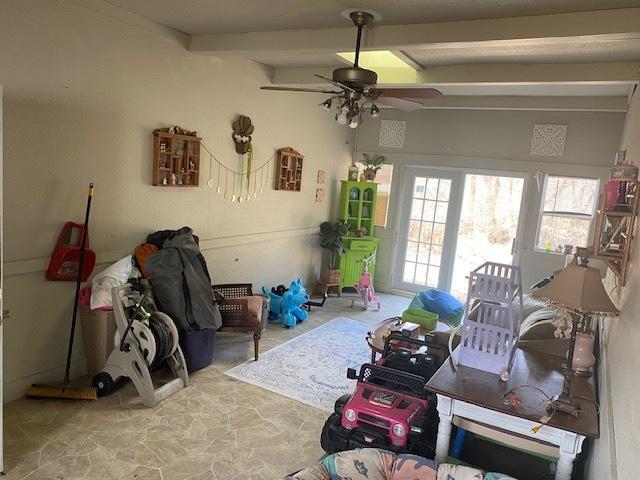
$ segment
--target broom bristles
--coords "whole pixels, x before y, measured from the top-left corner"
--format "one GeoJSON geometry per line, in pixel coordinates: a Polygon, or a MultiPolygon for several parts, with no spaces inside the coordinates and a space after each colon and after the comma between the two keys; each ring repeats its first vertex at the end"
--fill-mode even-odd
{"type": "Polygon", "coordinates": [[[97,390],[94,388],[74,388],[66,386],[61,386],[38,384],[34,384],[25,391],[25,396],[29,397],[48,398],[70,399],[75,400],[98,400],[97,390]]]}

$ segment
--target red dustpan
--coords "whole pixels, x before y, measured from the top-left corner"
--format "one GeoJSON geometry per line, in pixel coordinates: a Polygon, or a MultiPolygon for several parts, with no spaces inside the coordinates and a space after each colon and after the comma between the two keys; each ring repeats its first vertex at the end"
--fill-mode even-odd
{"type": "Polygon", "coordinates": [[[71,222],[66,222],[59,236],[46,273],[46,280],[72,281],[77,279],[81,258],[81,245],[83,236],[87,234],[86,243],[87,247],[84,254],[82,273],[82,282],[86,281],[92,272],[96,261],[96,256],[94,252],[88,248],[89,241],[85,225],[71,222]]]}

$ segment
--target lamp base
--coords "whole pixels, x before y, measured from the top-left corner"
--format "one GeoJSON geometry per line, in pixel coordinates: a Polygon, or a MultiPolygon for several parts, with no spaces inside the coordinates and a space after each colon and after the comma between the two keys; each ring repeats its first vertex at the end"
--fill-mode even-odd
{"type": "Polygon", "coordinates": [[[569,414],[577,418],[581,410],[576,402],[570,396],[563,394],[553,396],[552,403],[547,407],[547,411],[550,412],[557,411],[569,414]]]}

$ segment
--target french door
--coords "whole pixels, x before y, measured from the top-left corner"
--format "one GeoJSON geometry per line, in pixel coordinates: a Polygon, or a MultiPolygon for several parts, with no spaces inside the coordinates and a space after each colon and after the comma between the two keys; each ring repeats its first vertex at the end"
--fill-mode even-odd
{"type": "Polygon", "coordinates": [[[414,167],[408,167],[405,171],[403,182],[403,198],[399,224],[394,273],[394,288],[405,291],[415,291],[428,287],[450,290],[456,245],[460,211],[462,175],[460,171],[441,169],[414,167]]]}

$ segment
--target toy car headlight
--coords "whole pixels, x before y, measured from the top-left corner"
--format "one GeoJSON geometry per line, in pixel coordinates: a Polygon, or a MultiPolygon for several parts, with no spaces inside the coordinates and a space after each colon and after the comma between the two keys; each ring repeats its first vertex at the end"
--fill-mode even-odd
{"type": "Polygon", "coordinates": [[[400,424],[396,424],[393,426],[393,430],[392,430],[395,435],[401,437],[405,436],[406,432],[405,428],[400,424]]]}
{"type": "Polygon", "coordinates": [[[344,413],[345,417],[348,421],[355,421],[356,419],[356,415],[355,411],[351,409],[347,409],[344,413]]]}

